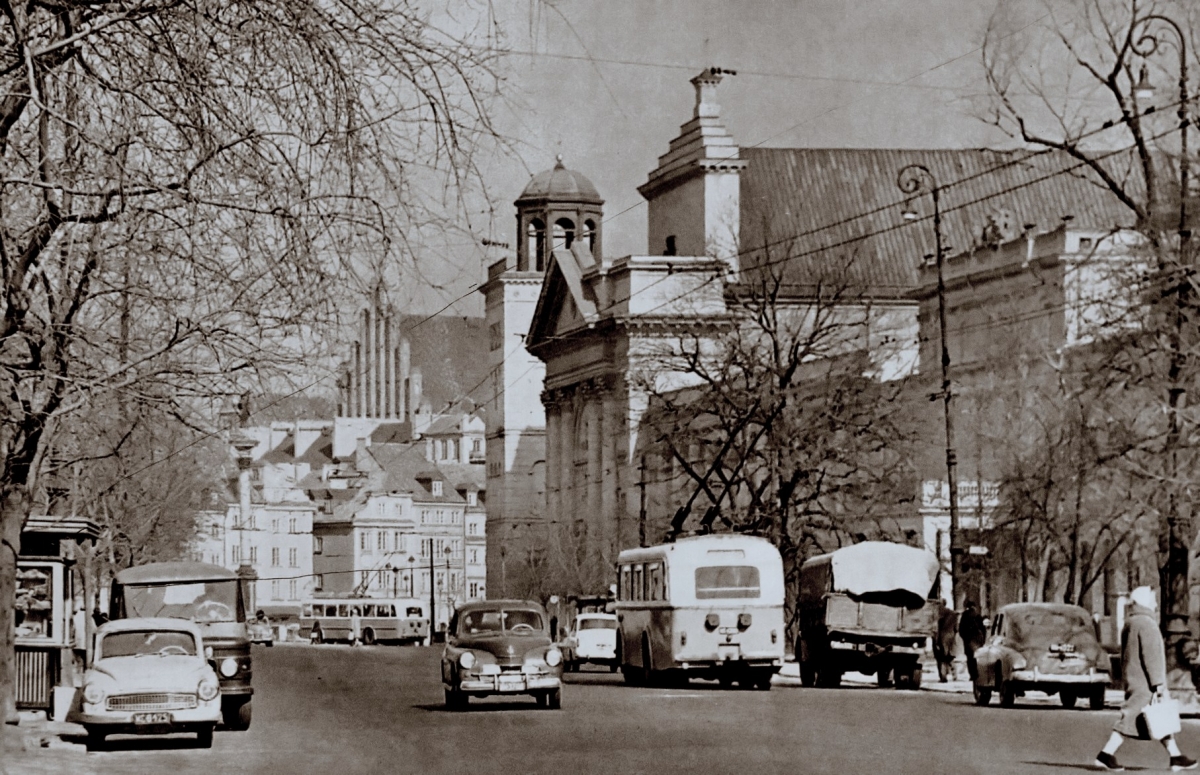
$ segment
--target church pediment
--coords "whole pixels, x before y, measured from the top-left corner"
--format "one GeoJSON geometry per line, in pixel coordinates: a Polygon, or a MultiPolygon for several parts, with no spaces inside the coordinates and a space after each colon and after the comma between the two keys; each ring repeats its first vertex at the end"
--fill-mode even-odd
{"type": "Polygon", "coordinates": [[[574,252],[567,250],[555,250],[552,255],[534,314],[527,342],[530,349],[596,321],[599,317],[596,305],[583,285],[582,274],[583,268],[574,252]]]}

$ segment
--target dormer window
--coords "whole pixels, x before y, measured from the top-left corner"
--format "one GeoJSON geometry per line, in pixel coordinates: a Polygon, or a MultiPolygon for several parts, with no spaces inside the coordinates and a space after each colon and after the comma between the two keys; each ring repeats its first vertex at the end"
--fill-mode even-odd
{"type": "Polygon", "coordinates": [[[478,501],[477,498],[477,493],[473,491],[469,491],[467,494],[467,504],[470,506],[476,506],[478,501]]]}
{"type": "Polygon", "coordinates": [[[433,496],[437,497],[441,497],[443,494],[443,485],[442,481],[438,480],[434,480],[432,483],[432,492],[433,496]]]}

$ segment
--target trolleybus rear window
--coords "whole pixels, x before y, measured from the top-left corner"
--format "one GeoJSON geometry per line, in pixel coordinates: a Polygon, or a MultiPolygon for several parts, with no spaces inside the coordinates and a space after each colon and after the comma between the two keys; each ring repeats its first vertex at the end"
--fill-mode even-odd
{"type": "Polygon", "coordinates": [[[759,568],[752,566],[708,566],[697,568],[695,572],[696,598],[701,599],[738,598],[759,598],[761,593],[760,587],[759,568]]]}

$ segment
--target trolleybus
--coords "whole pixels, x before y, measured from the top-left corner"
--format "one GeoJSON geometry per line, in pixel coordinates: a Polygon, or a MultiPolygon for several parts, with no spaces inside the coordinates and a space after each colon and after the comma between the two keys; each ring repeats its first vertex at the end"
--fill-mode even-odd
{"type": "Polygon", "coordinates": [[[429,640],[429,618],[427,614],[427,604],[419,599],[352,598],[315,598],[302,603],[299,634],[302,639],[309,639],[317,643],[352,640],[352,618],[356,611],[359,618],[359,637],[364,644],[385,643],[416,643],[427,644],[429,640]]]}

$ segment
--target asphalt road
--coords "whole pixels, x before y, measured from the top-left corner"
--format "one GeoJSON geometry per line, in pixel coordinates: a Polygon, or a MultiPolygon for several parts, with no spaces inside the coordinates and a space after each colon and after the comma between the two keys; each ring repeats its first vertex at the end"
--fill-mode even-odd
{"type": "MultiPolygon", "coordinates": [[[[562,711],[538,710],[530,698],[474,700],[467,712],[444,711],[437,663],[439,648],[281,646],[255,650],[255,709],[252,729],[247,733],[218,732],[212,751],[194,749],[191,738],[112,738],[109,750],[86,754],[76,738],[9,758],[3,770],[13,773],[202,773],[312,773],[334,775],[364,773],[679,773],[1071,773],[1087,769],[1116,717],[1116,711],[1063,710],[1051,701],[1032,698],[1014,709],[976,708],[965,695],[858,687],[829,690],[777,686],[769,692],[725,690],[704,681],[685,689],[630,688],[608,672],[570,674],[562,711]]],[[[1130,743],[1120,753],[1128,769],[1165,769],[1167,755],[1154,743],[1130,743]]],[[[1186,721],[1182,741],[1185,751],[1200,753],[1200,722],[1186,721]]]]}

